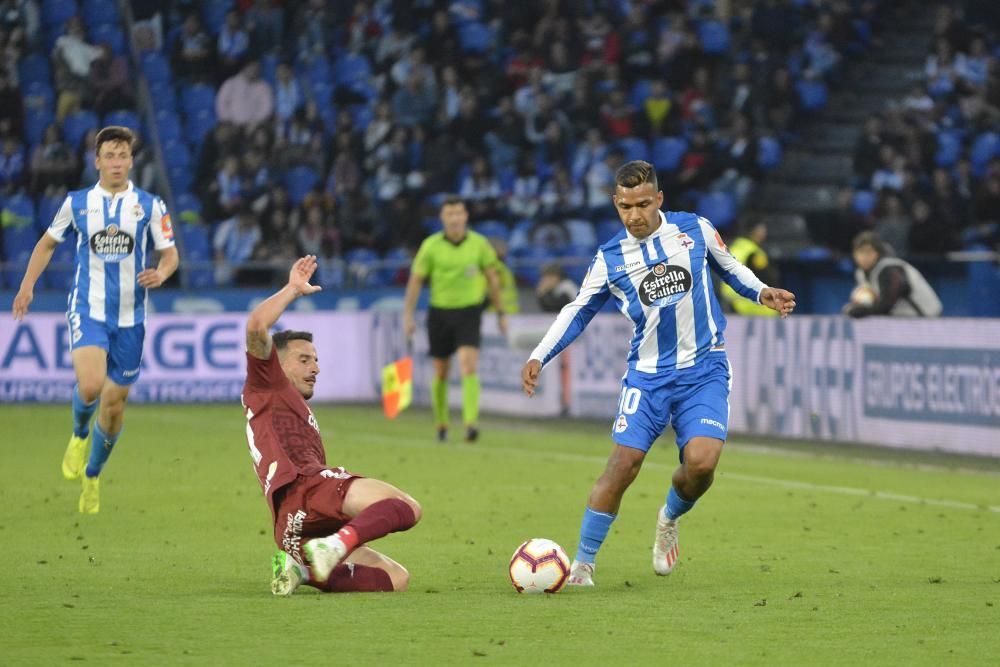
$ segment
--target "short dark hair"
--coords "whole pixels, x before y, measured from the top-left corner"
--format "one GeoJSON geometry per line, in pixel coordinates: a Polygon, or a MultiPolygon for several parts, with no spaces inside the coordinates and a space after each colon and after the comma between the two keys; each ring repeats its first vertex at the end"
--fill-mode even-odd
{"type": "Polygon", "coordinates": [[[464,199],[456,194],[446,194],[442,200],[441,209],[453,205],[465,205],[464,199]]]}
{"type": "Polygon", "coordinates": [[[122,126],[109,126],[102,129],[97,133],[95,143],[95,154],[99,154],[102,143],[114,142],[115,143],[122,142],[127,144],[131,153],[134,146],[135,139],[135,135],[130,128],[122,126]]]}
{"type": "Polygon", "coordinates": [[[874,249],[879,256],[886,255],[885,245],[881,238],[874,231],[866,231],[859,234],[853,239],[852,246],[852,251],[858,250],[864,247],[870,247],[874,249]]]}
{"type": "Polygon", "coordinates": [[[289,341],[296,340],[303,340],[309,342],[313,342],[313,335],[311,332],[287,330],[273,334],[272,339],[274,346],[280,352],[287,348],[289,341]]]}
{"type": "Polygon", "coordinates": [[[648,162],[640,160],[635,160],[623,164],[617,171],[615,175],[616,184],[624,188],[632,188],[637,187],[645,183],[651,183],[656,190],[659,191],[657,175],[655,167],[648,162]]]}

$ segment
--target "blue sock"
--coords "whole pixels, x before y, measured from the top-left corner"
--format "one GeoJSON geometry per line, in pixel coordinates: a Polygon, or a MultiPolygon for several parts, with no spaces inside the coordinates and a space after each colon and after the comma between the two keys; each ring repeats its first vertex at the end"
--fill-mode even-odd
{"type": "Polygon", "coordinates": [[[77,437],[84,438],[89,434],[89,423],[99,403],[99,399],[95,399],[92,403],[86,404],[80,396],[78,385],[74,385],[72,400],[73,420],[73,432],[77,437]]]}
{"type": "Polygon", "coordinates": [[[693,508],[696,501],[690,501],[685,499],[679,495],[674,487],[671,487],[666,500],[666,510],[665,514],[668,519],[675,520],[693,508]]]}
{"type": "Polygon", "coordinates": [[[88,464],[86,468],[86,475],[89,477],[98,477],[108,458],[115,444],[121,435],[121,431],[112,435],[108,435],[104,433],[99,423],[95,423],[88,464]]]}
{"type": "Polygon", "coordinates": [[[598,512],[586,507],[580,530],[580,539],[575,560],[582,562],[593,564],[598,551],[606,537],[612,523],[617,518],[615,514],[598,512]]]}

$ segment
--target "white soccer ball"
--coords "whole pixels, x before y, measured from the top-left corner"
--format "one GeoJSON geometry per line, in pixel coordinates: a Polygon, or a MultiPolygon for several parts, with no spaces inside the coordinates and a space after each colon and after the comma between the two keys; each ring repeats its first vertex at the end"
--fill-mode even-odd
{"type": "Polygon", "coordinates": [[[541,538],[533,538],[521,544],[512,556],[509,567],[510,580],[515,589],[520,593],[556,593],[564,587],[569,577],[570,569],[570,561],[565,551],[554,541],[541,538]]]}

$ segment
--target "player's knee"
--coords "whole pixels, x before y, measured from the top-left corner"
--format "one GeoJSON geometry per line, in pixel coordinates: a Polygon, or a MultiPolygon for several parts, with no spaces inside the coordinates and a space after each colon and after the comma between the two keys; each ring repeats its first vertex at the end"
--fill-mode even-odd
{"type": "Polygon", "coordinates": [[[92,403],[100,397],[103,384],[103,379],[88,379],[80,379],[78,383],[78,391],[82,400],[86,403],[92,403]]]}
{"type": "Polygon", "coordinates": [[[116,419],[121,418],[124,412],[126,400],[118,398],[112,398],[110,399],[102,400],[101,411],[108,419],[116,419]]]}
{"type": "Polygon", "coordinates": [[[717,466],[719,456],[701,453],[698,455],[685,458],[685,465],[689,477],[696,479],[703,479],[712,477],[717,466]]]}

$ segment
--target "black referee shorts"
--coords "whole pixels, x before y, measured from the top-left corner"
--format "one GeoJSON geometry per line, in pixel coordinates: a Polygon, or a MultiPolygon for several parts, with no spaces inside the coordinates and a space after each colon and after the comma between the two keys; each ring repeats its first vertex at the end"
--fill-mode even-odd
{"type": "Polygon", "coordinates": [[[450,357],[461,346],[480,347],[482,310],[480,305],[463,308],[451,309],[430,308],[428,319],[428,329],[430,348],[430,356],[434,358],[445,359],[450,357]]]}

